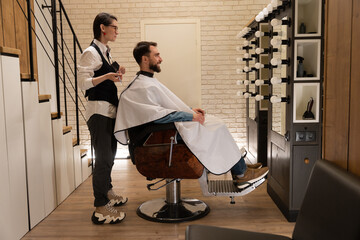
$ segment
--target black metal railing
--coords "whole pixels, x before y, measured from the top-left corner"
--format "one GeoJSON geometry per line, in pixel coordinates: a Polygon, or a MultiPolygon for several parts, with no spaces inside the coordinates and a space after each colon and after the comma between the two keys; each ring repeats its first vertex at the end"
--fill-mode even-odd
{"type": "Polygon", "coordinates": [[[80,123],[79,114],[85,122],[84,111],[79,108],[85,109],[84,103],[86,100],[84,96],[84,92],[78,90],[77,73],[77,55],[82,53],[82,49],[79,42],[67,13],[61,0],[51,0],[50,4],[45,0],[40,4],[38,0],[34,0],[34,5],[41,14],[37,17],[31,7],[30,0],[27,0],[27,11],[24,10],[18,0],[17,1],[18,5],[22,11],[28,23],[29,40],[30,70],[30,78],[34,81],[33,44],[33,33],[46,54],[55,72],[56,100],[57,118],[61,118],[63,104],[65,119],[65,125],[69,125],[69,105],[74,105],[71,111],[75,118],[76,132],[76,145],[80,145],[80,123]],[[33,27],[32,22],[32,17],[34,17],[35,22],[39,28],[38,34],[33,27]],[[46,29],[52,31],[52,41],[46,33],[46,29]],[[45,24],[41,24],[38,17],[42,17],[45,24]],[[51,15],[51,24],[46,16],[46,15],[51,15]],[[71,44],[68,44],[67,38],[71,38],[71,44]],[[70,31],[64,31],[65,27],[70,31]],[[41,37],[46,39],[42,41],[41,37]],[[69,50],[73,47],[73,51],[69,50]]]}

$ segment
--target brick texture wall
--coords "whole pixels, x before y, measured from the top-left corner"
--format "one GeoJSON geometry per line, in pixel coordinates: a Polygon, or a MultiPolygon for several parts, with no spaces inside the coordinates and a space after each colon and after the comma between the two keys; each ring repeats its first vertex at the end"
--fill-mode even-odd
{"type": "Polygon", "coordinates": [[[236,74],[236,68],[243,68],[243,64],[236,63],[236,57],[244,55],[236,51],[236,46],[242,45],[243,40],[236,39],[236,34],[261,10],[268,4],[271,0],[243,0],[237,1],[227,0],[223,1],[215,0],[181,0],[94,0],[62,0],[82,47],[86,48],[92,40],[92,23],[95,16],[102,11],[111,13],[118,18],[119,26],[119,35],[117,41],[111,44],[113,58],[126,67],[127,72],[124,78],[124,84],[119,90],[124,89],[139,69],[132,56],[132,49],[140,39],[140,21],[146,19],[181,19],[185,18],[200,19],[201,27],[202,93],[201,91],[202,107],[210,114],[216,115],[225,121],[229,129],[239,146],[246,146],[246,124],[245,99],[236,95],[237,91],[244,91],[245,87],[236,85],[236,80],[243,79],[243,75],[236,74]]]}

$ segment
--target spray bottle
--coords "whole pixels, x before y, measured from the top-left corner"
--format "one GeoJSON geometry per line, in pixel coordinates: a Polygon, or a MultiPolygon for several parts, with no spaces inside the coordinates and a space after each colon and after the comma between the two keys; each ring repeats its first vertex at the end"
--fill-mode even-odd
{"type": "Polygon", "coordinates": [[[298,62],[297,71],[297,77],[304,77],[304,69],[303,64],[304,58],[300,56],[297,56],[297,60],[300,62],[298,62]]]}

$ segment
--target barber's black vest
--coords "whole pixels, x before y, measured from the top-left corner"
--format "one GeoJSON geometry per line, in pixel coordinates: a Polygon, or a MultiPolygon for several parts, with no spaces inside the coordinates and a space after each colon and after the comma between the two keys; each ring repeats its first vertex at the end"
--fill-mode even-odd
{"type": "MultiPolygon", "coordinates": [[[[117,94],[117,88],[114,82],[108,79],[102,82],[96,86],[86,90],[85,97],[88,97],[89,102],[90,101],[100,101],[98,100],[106,101],[116,106],[118,106],[118,102],[119,102],[117,94]]],[[[106,74],[110,72],[115,72],[114,68],[106,61],[98,46],[93,42],[92,41],[91,46],[95,48],[101,57],[103,63],[100,69],[94,72],[94,77],[97,77],[106,74]]]]}

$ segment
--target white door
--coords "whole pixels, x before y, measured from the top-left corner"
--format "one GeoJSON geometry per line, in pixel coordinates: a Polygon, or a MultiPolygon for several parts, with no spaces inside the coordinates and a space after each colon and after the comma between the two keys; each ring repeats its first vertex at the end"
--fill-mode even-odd
{"type": "Polygon", "coordinates": [[[172,91],[187,104],[191,107],[201,107],[201,68],[200,35],[200,20],[186,19],[173,19],[169,20],[147,20],[141,21],[141,40],[157,42],[159,51],[163,61],[161,65],[162,72],[156,73],[155,77],[172,91]]]}

